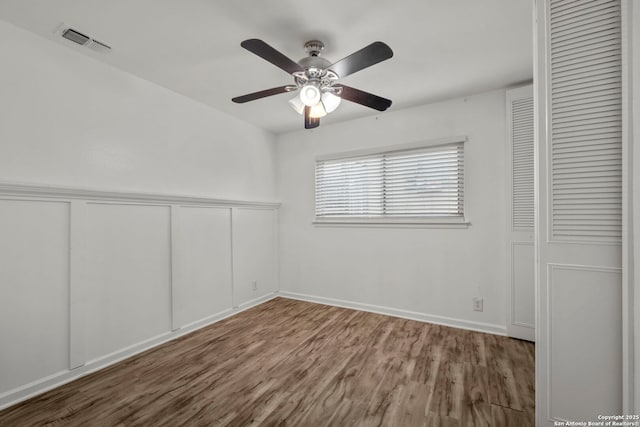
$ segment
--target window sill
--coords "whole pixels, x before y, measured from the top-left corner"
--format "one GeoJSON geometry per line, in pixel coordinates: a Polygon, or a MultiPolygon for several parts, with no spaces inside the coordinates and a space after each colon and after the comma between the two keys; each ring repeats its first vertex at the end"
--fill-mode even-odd
{"type": "Polygon", "coordinates": [[[432,228],[455,229],[466,229],[472,224],[463,218],[369,218],[365,217],[357,218],[336,218],[315,218],[312,222],[313,226],[324,227],[358,227],[381,228],[432,228]]]}

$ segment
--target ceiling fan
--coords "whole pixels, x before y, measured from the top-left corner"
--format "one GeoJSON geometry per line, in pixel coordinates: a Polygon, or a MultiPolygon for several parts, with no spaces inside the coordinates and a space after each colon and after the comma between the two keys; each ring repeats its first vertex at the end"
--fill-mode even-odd
{"type": "Polygon", "coordinates": [[[391,100],[338,83],[338,79],[342,78],[375,64],[391,58],[394,54],[390,47],[383,42],[377,41],[334,63],[319,56],[324,47],[323,43],[316,40],[308,41],[304,46],[309,55],[296,62],[292,60],[261,40],[257,39],[249,39],[242,42],[241,46],[292,75],[294,79],[295,84],[276,87],[233,98],[232,102],[243,103],[278,94],[300,90],[299,95],[289,101],[292,107],[299,113],[304,115],[305,129],[319,127],[320,118],[335,110],[343,99],[381,111],[385,111],[392,104],[391,100]]]}

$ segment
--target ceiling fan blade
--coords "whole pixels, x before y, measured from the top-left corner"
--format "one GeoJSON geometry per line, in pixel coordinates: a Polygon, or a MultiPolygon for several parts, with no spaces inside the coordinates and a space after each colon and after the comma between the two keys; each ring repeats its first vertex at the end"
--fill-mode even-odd
{"type": "Polygon", "coordinates": [[[328,69],[332,70],[341,78],[388,59],[393,56],[393,52],[389,46],[382,42],[377,41],[340,60],[328,67],[328,69]]]}
{"type": "Polygon", "coordinates": [[[286,85],[252,93],[237,97],[232,98],[232,101],[236,103],[243,103],[274,95],[282,93],[289,92],[291,85],[286,85]]]}
{"type": "Polygon", "coordinates": [[[347,86],[341,84],[333,87],[341,87],[342,89],[337,95],[343,99],[369,107],[380,111],[384,111],[391,106],[392,102],[391,100],[366,92],[347,86]]]}
{"type": "Polygon", "coordinates": [[[314,118],[310,117],[310,115],[311,107],[307,106],[305,106],[304,113],[305,125],[305,129],[310,129],[318,127],[320,123],[320,119],[318,118],[314,118]]]}
{"type": "Polygon", "coordinates": [[[292,74],[299,71],[304,71],[304,68],[269,45],[265,42],[259,39],[249,39],[241,42],[241,46],[246,49],[287,72],[287,73],[292,74]]]}

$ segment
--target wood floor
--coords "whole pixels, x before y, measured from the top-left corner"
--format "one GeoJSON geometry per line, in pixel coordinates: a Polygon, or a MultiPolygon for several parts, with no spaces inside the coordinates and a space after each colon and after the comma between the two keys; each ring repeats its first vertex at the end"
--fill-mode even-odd
{"type": "Polygon", "coordinates": [[[534,345],[528,342],[375,314],[285,299],[277,298],[225,320],[80,379],[0,412],[0,426],[130,426],[237,426],[260,425],[327,426],[532,426],[534,422],[534,345]]]}

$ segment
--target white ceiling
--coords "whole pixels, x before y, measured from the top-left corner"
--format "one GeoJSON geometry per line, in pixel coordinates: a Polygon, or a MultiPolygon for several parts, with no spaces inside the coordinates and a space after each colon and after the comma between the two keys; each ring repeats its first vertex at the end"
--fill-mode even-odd
{"type": "MultiPolygon", "coordinates": [[[[304,57],[303,42],[318,38],[326,44],[323,56],[334,62],[377,40],[386,42],[394,51],[393,58],[345,78],[343,83],[393,100],[391,110],[513,85],[532,79],[532,0],[357,0],[341,1],[275,0],[269,1],[245,0],[0,0],[0,18],[107,63],[276,133],[303,128],[303,119],[287,105],[291,94],[278,95],[244,104],[231,103],[231,97],[292,83],[292,78],[283,71],[240,47],[240,41],[250,38],[260,38],[294,60],[304,57]],[[62,22],[114,47],[110,54],[99,54],[77,46],[54,35],[62,22]]],[[[384,114],[353,103],[344,102],[335,112],[322,119],[323,124],[369,115],[384,114]]]]}

